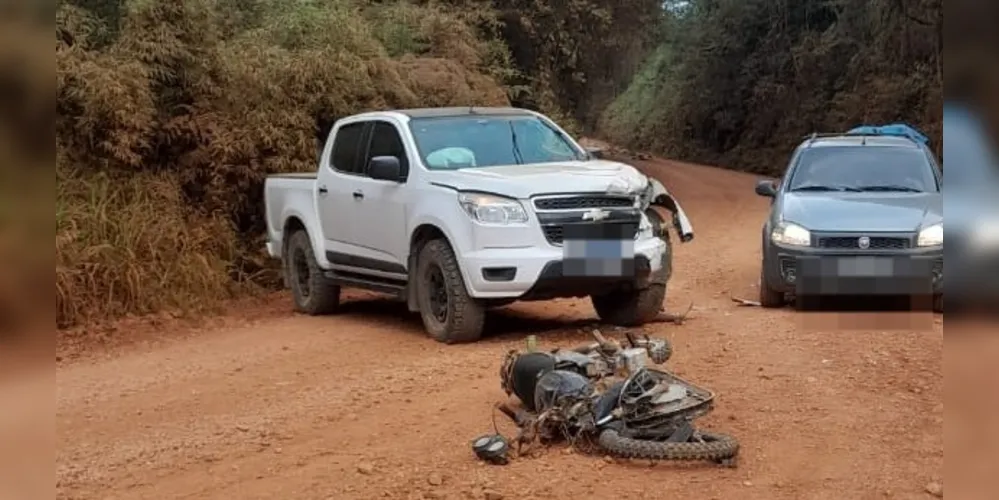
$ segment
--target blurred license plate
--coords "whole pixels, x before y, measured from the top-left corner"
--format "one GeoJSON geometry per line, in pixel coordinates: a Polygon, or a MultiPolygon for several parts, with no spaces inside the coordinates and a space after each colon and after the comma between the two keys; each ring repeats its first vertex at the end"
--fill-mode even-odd
{"type": "Polygon", "coordinates": [[[889,258],[867,257],[850,257],[848,258],[840,258],[838,262],[838,273],[840,276],[857,277],[879,277],[890,276],[894,274],[894,266],[893,260],[889,258]]]}
{"type": "Polygon", "coordinates": [[[634,275],[634,226],[626,224],[611,224],[593,225],[585,224],[583,225],[570,225],[565,228],[563,247],[563,274],[567,276],[614,277],[634,275]]]}

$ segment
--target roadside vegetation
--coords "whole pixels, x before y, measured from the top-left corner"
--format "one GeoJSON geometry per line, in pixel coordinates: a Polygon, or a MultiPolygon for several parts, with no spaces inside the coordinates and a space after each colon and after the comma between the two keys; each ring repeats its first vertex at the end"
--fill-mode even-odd
{"type": "Polygon", "coordinates": [[[617,143],[686,159],[764,171],[779,164],[795,139],[810,129],[837,130],[859,122],[906,119],[939,139],[941,58],[937,42],[940,0],[811,0],[791,3],[761,0],[703,0],[665,3],[655,0],[209,0],[68,0],[59,2],[56,17],[56,326],[68,327],[135,314],[212,309],[226,299],[276,286],[279,277],[263,257],[262,182],[270,173],[314,170],[320,139],[337,118],[369,109],[458,105],[513,105],[542,110],[575,133],[602,134],[617,143]]]}
{"type": "Polygon", "coordinates": [[[943,84],[943,29],[942,0],[802,0],[790,2],[767,0],[700,0],[665,2],[672,13],[660,29],[658,47],[645,62],[626,91],[604,112],[602,124],[608,139],[619,144],[648,150],[674,158],[774,175],[784,168],[788,153],[807,133],[844,131],[858,125],[904,121],[916,126],[930,137],[939,154],[942,146],[941,115],[943,84]]]}

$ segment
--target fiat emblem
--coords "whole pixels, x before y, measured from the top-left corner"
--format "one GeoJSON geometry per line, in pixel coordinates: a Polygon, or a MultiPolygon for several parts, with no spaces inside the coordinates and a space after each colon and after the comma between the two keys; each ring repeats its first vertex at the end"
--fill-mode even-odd
{"type": "Polygon", "coordinates": [[[870,238],[865,236],[858,238],[858,244],[859,248],[864,249],[868,249],[870,246],[870,238]]]}

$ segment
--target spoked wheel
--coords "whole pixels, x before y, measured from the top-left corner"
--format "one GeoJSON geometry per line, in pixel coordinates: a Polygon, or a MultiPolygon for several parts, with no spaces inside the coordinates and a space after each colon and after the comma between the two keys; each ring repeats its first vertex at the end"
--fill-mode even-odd
{"type": "Polygon", "coordinates": [[[631,438],[623,436],[615,429],[606,429],[599,434],[598,443],[609,454],[623,458],[634,458],[658,460],[695,461],[697,460],[720,461],[733,459],[739,454],[739,443],[735,438],[722,433],[699,431],[695,437],[686,442],[651,441],[631,438]]]}

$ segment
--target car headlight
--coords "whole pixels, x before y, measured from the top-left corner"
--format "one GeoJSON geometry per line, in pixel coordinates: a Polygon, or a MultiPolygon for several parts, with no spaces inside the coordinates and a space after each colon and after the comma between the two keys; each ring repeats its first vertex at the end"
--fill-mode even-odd
{"type": "Polygon", "coordinates": [[[472,219],[481,223],[502,225],[514,223],[524,223],[528,221],[528,216],[523,206],[518,200],[482,193],[459,193],[458,198],[459,204],[472,219]]]}
{"type": "Polygon", "coordinates": [[[775,243],[792,246],[811,246],[811,236],[810,231],[799,225],[787,222],[781,222],[771,231],[771,240],[775,243]]]}
{"type": "Polygon", "coordinates": [[[943,245],[943,228],[942,223],[926,227],[919,232],[917,239],[917,247],[923,247],[938,246],[943,245]]]}

